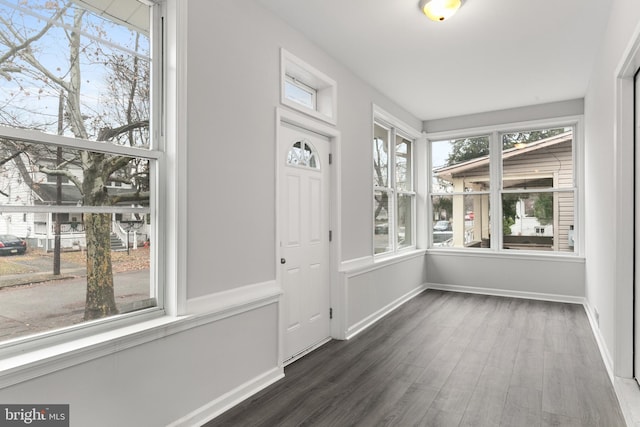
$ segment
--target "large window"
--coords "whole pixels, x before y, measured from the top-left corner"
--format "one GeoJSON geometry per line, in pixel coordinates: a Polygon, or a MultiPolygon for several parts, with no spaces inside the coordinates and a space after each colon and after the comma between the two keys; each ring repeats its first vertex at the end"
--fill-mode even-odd
{"type": "Polygon", "coordinates": [[[373,150],[374,221],[374,254],[388,253],[415,246],[415,216],[416,194],[414,190],[413,165],[413,141],[399,129],[377,121],[374,125],[373,150]]]}
{"type": "Polygon", "coordinates": [[[431,145],[431,155],[433,164],[431,186],[432,240],[434,247],[490,247],[489,230],[490,218],[489,214],[490,166],[489,156],[490,150],[489,136],[481,135],[451,140],[434,141],[431,145]]]}
{"type": "Polygon", "coordinates": [[[502,150],[502,190],[501,195],[502,217],[502,248],[513,250],[537,250],[567,252],[574,252],[575,195],[573,147],[574,141],[573,128],[559,128],[527,131],[501,134],[502,150]]]}
{"type": "Polygon", "coordinates": [[[121,13],[116,8],[104,14],[84,8],[81,2],[62,3],[36,0],[28,2],[3,2],[0,6],[0,56],[4,61],[0,66],[0,96],[3,102],[0,117],[0,239],[0,348],[37,334],[41,337],[86,326],[160,310],[163,305],[155,271],[157,232],[158,176],[161,171],[161,153],[150,128],[153,121],[151,95],[156,67],[152,68],[151,8],[132,0],[130,9],[121,13]]]}
{"type": "Polygon", "coordinates": [[[575,142],[573,125],[505,132],[492,131],[485,134],[452,139],[435,139],[430,142],[431,172],[430,205],[431,233],[431,247],[476,248],[489,248],[512,251],[536,251],[575,252],[576,194],[575,142]]]}

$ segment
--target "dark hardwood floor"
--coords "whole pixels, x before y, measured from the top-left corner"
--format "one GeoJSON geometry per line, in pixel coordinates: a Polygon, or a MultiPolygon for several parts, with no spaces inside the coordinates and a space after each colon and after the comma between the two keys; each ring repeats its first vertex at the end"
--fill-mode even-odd
{"type": "Polygon", "coordinates": [[[618,402],[604,366],[583,307],[578,305],[428,290],[396,310],[371,328],[349,341],[333,341],[287,367],[284,379],[209,422],[206,426],[444,426],[592,426],[615,427],[625,425],[618,402]]]}

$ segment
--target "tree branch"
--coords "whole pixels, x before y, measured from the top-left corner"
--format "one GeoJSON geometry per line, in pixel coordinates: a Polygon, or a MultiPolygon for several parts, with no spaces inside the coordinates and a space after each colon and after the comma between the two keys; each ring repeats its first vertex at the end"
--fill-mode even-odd
{"type": "Polygon", "coordinates": [[[101,129],[98,135],[97,141],[107,141],[111,140],[119,135],[136,129],[145,128],[149,126],[149,120],[136,121],[138,122],[129,123],[119,127],[115,128],[110,128],[106,127],[101,129]]]}
{"type": "Polygon", "coordinates": [[[15,158],[24,152],[24,150],[20,150],[15,152],[9,157],[0,161],[0,166],[1,166],[7,163],[15,158]]]}
{"type": "Polygon", "coordinates": [[[142,201],[149,200],[150,196],[150,192],[146,191],[141,192],[139,191],[135,191],[137,192],[119,194],[119,195],[110,197],[113,205],[123,202],[142,201]]]}
{"type": "Polygon", "coordinates": [[[82,196],[84,194],[82,188],[82,184],[80,180],[68,170],[56,169],[52,169],[42,165],[39,165],[39,171],[48,175],[53,176],[60,176],[67,177],[79,190],[82,196]]]}
{"type": "MultiPolygon", "coordinates": [[[[11,57],[16,55],[19,51],[26,48],[30,46],[30,44],[44,36],[49,29],[53,26],[54,21],[60,18],[66,11],[69,7],[71,3],[67,3],[64,7],[60,8],[47,22],[47,23],[42,29],[42,30],[35,35],[27,39],[23,40],[21,44],[13,47],[8,50],[5,54],[0,57],[0,65],[6,61],[11,57]]],[[[0,21],[9,28],[13,28],[3,19],[0,21]]]]}

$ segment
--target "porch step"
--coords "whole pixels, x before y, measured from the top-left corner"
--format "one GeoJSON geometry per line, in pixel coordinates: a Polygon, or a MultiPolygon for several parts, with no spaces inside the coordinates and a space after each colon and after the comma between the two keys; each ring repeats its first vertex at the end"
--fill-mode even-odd
{"type": "Polygon", "coordinates": [[[126,251],[127,249],[125,244],[115,233],[111,233],[110,238],[111,250],[114,251],[126,251]]]}

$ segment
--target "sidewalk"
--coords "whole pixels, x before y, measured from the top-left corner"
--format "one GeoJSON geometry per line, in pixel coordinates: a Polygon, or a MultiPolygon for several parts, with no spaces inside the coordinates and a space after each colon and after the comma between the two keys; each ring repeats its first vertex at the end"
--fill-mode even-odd
{"type": "Polygon", "coordinates": [[[61,257],[61,275],[53,275],[53,253],[47,253],[35,250],[32,250],[23,255],[16,255],[0,257],[0,289],[9,286],[16,286],[55,280],[66,279],[86,275],[86,267],[83,262],[79,262],[78,258],[83,254],[75,253],[63,253],[61,257]]]}
{"type": "MultiPolygon", "coordinates": [[[[78,251],[62,252],[60,262],[61,274],[57,276],[53,275],[53,253],[41,251],[36,249],[29,249],[26,254],[18,255],[0,256],[0,289],[10,286],[25,285],[33,283],[40,283],[45,281],[65,279],[86,276],[86,251],[78,251]]],[[[150,265],[149,248],[138,248],[129,252],[121,251],[111,251],[112,270],[114,274],[131,271],[148,270],[150,265]]]]}
{"type": "Polygon", "coordinates": [[[36,272],[25,274],[17,274],[0,276],[0,288],[24,285],[49,281],[67,279],[86,275],[86,268],[82,267],[78,267],[72,268],[61,269],[61,275],[55,275],[51,272],[36,272]]]}

